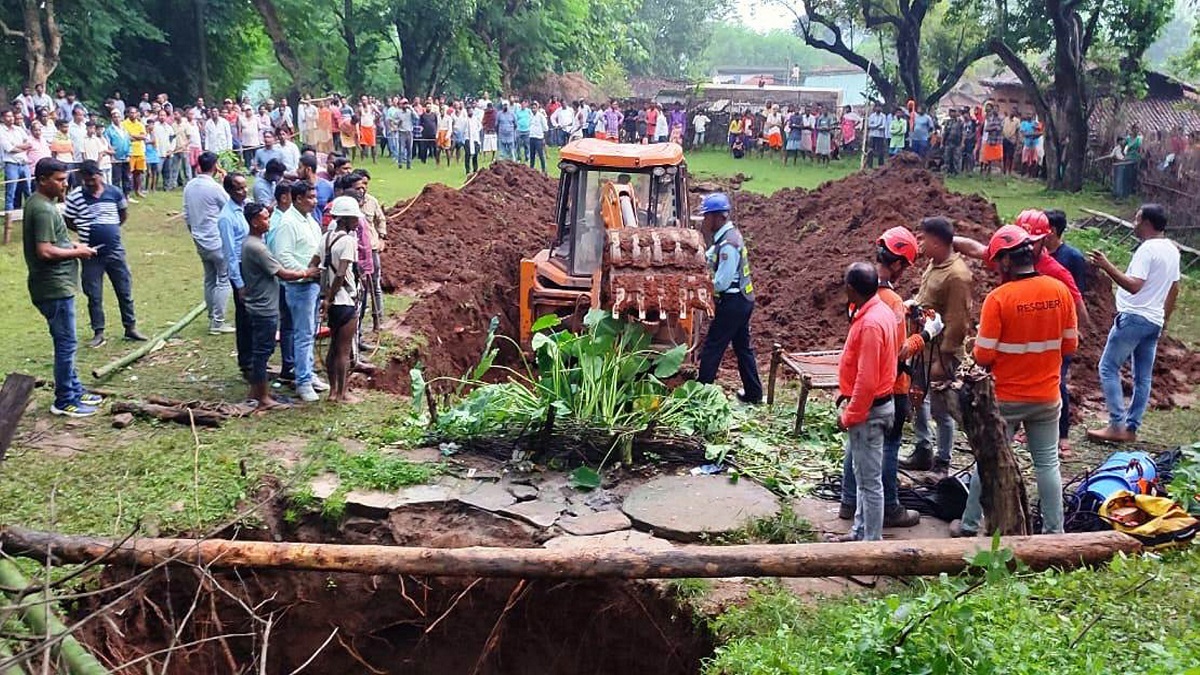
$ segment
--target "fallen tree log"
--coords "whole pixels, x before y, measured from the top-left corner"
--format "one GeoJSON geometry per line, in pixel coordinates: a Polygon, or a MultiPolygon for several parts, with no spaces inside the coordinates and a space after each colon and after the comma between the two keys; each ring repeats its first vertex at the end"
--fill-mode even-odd
{"type": "MultiPolygon", "coordinates": [[[[446,549],[389,546],[145,538],[125,541],[33,531],[10,527],[0,530],[0,547],[6,553],[59,563],[83,563],[104,556],[106,564],[146,567],[173,562],[224,568],[271,568],[333,572],[480,578],[655,578],[728,577],[921,576],[958,573],[967,568],[966,557],[991,545],[988,539],[911,540],[783,545],[683,546],[664,550],[632,549],[452,548],[446,549]]],[[[1000,545],[1013,550],[1015,557],[1034,569],[1069,568],[1105,562],[1119,552],[1134,554],[1142,549],[1139,541],[1120,532],[1104,532],[1003,538],[1000,545]]]]}
{"type": "Polygon", "coordinates": [[[21,590],[30,586],[15,564],[5,559],[0,559],[0,585],[5,589],[5,594],[22,606],[19,616],[32,635],[48,639],[61,638],[50,651],[62,659],[71,675],[107,675],[108,671],[73,637],[67,633],[67,629],[50,609],[53,600],[43,591],[26,596],[21,590]]]}
{"type": "Polygon", "coordinates": [[[227,418],[221,413],[206,410],[167,406],[137,401],[126,400],[114,402],[111,409],[113,414],[126,412],[142,417],[147,417],[181,424],[190,426],[193,422],[197,426],[216,428],[227,418]]]}
{"type": "Polygon", "coordinates": [[[188,325],[206,309],[206,305],[202,301],[177,322],[159,334],[153,337],[140,347],[125,356],[93,370],[92,374],[94,378],[100,380],[133,363],[156,349],[188,325]]]}

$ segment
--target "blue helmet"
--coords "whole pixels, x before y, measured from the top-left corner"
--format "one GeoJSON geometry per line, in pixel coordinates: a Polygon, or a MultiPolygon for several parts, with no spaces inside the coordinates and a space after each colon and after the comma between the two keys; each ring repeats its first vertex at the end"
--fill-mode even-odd
{"type": "Polygon", "coordinates": [[[727,195],[720,192],[716,192],[704,196],[699,209],[699,215],[703,215],[716,212],[727,212],[731,211],[731,204],[727,195]]]}

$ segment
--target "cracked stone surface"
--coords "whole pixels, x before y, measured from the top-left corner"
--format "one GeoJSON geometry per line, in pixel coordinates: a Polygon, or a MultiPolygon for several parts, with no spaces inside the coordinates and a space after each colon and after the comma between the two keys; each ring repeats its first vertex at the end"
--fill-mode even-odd
{"type": "Polygon", "coordinates": [[[553,525],[558,518],[563,509],[562,505],[538,499],[519,503],[498,510],[497,513],[519,519],[544,529],[553,525]]]}
{"type": "Polygon", "coordinates": [[[549,549],[558,549],[577,550],[581,552],[591,552],[615,549],[668,550],[676,547],[669,541],[658,538],[644,532],[633,530],[626,530],[591,536],[581,536],[567,535],[556,537],[545,542],[542,547],[549,549]]]}
{"type": "Polygon", "coordinates": [[[776,516],[779,511],[778,501],[770,491],[749,480],[730,481],[727,476],[661,476],[633,490],[625,499],[621,509],[639,529],[651,531],[657,536],[684,542],[695,542],[705,537],[732,532],[754,520],[776,516]]]}
{"type": "Polygon", "coordinates": [[[476,481],[474,485],[463,486],[457,497],[457,501],[490,512],[496,512],[515,503],[517,499],[511,492],[499,484],[491,482],[480,482],[476,481]]]}
{"type": "Polygon", "coordinates": [[[607,511],[595,512],[577,517],[565,516],[558,520],[558,526],[571,535],[582,536],[597,535],[629,529],[632,525],[630,519],[619,510],[609,510],[607,511]]]}

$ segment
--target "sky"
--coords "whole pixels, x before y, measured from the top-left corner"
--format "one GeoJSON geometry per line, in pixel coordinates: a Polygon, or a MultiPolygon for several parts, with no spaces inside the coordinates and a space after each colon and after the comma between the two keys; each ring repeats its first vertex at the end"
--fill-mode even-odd
{"type": "Polygon", "coordinates": [[[768,32],[772,30],[790,30],[794,21],[794,14],[782,4],[780,0],[741,0],[736,3],[737,10],[735,15],[741,23],[760,32],[768,32]]]}

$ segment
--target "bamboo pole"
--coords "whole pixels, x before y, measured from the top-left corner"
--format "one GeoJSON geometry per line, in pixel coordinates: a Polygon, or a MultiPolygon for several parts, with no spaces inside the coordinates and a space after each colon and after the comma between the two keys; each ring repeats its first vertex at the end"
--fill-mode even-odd
{"type": "MultiPolygon", "coordinates": [[[[47,554],[59,563],[83,563],[104,556],[106,564],[133,565],[143,568],[169,562],[225,568],[268,568],[366,574],[398,574],[451,577],[588,579],[597,578],[629,579],[719,577],[921,576],[958,573],[967,568],[966,557],[991,546],[988,539],[909,540],[783,545],[684,546],[661,550],[629,548],[596,550],[478,547],[447,549],[389,546],[144,538],[125,541],[33,531],[10,527],[0,530],[0,544],[8,554],[44,559],[47,554]]],[[[1034,569],[1067,568],[1103,563],[1119,552],[1136,553],[1142,549],[1138,540],[1114,531],[1002,538],[1000,545],[1013,550],[1015,557],[1034,569]]]]}
{"type": "Polygon", "coordinates": [[[99,380],[104,379],[113,373],[133,363],[151,352],[180,331],[206,310],[206,304],[201,302],[177,322],[161,333],[155,336],[139,348],[120,358],[92,371],[93,377],[99,380]]]}
{"type": "MultiPolygon", "coordinates": [[[[33,597],[46,602],[32,603],[18,591],[5,591],[8,596],[28,606],[20,611],[21,618],[33,635],[42,635],[52,639],[64,634],[67,630],[50,609],[51,597],[44,591],[34,594],[33,597]]],[[[66,634],[51,651],[66,664],[71,675],[107,675],[108,671],[70,634],[66,634]]],[[[13,562],[6,559],[0,559],[0,585],[7,589],[21,589],[26,588],[30,585],[13,562]]]]}

